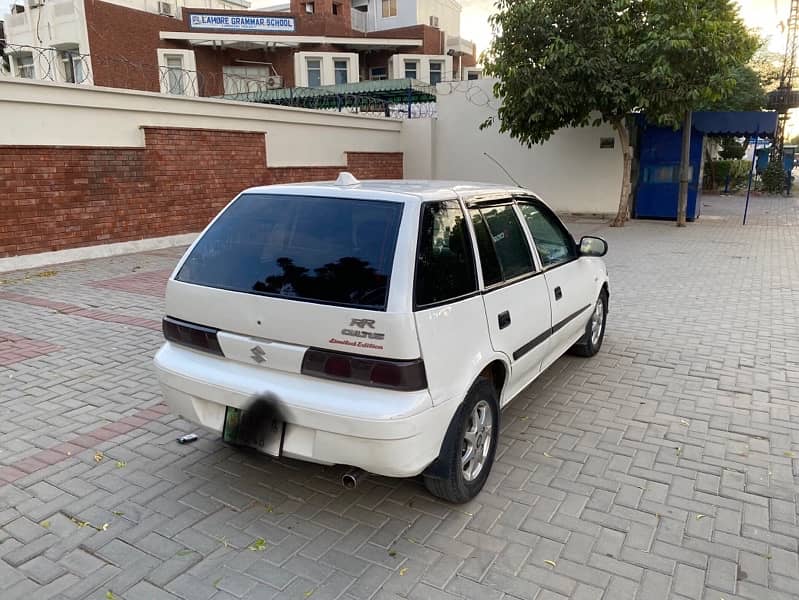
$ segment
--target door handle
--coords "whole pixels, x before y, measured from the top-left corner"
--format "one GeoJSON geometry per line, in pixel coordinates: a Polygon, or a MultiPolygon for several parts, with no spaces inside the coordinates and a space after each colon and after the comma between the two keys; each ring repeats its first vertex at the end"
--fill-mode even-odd
{"type": "Polygon", "coordinates": [[[560,300],[563,296],[561,288],[559,286],[554,288],[554,292],[555,300],[560,300]]]}
{"type": "Polygon", "coordinates": [[[511,319],[509,311],[504,311],[498,315],[498,320],[499,330],[503,329],[507,327],[511,324],[511,319]]]}

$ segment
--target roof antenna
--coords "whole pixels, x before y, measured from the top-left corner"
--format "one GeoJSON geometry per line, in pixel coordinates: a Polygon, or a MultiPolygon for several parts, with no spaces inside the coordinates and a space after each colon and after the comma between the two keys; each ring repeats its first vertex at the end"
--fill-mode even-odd
{"type": "Polygon", "coordinates": [[[489,154],[487,152],[483,152],[483,154],[499,166],[508,177],[512,181],[519,187],[524,187],[516,181],[503,165],[489,154]]]}

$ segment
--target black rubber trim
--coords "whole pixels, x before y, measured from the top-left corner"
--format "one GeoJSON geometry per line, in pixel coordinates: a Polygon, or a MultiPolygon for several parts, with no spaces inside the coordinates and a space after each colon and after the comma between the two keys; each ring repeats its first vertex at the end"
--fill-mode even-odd
{"type": "Polygon", "coordinates": [[[590,304],[581,308],[568,316],[552,327],[552,334],[556,333],[570,322],[576,318],[587,309],[591,307],[590,304]]]}
{"type": "Polygon", "coordinates": [[[590,303],[568,316],[552,327],[523,345],[513,352],[513,359],[518,360],[525,355],[541,344],[570,322],[576,318],[587,309],[591,307],[590,303]]]}
{"type": "Polygon", "coordinates": [[[518,360],[526,354],[545,341],[552,335],[552,331],[550,328],[535,338],[531,340],[515,351],[513,353],[513,359],[518,360]]]}
{"type": "Polygon", "coordinates": [[[278,453],[278,457],[282,457],[283,455],[284,443],[285,439],[286,427],[287,425],[285,421],[283,421],[282,426],[282,431],[280,444],[278,453]]]}

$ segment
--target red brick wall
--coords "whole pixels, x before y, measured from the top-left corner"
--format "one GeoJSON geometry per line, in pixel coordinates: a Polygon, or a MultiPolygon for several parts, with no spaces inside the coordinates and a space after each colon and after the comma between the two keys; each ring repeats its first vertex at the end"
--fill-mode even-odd
{"type": "Polygon", "coordinates": [[[156,48],[188,48],[188,46],[160,40],[159,31],[187,31],[183,21],[96,0],[84,0],[94,83],[101,86],[150,91],[160,91],[160,77],[156,48]]]}
{"type": "Polygon", "coordinates": [[[391,53],[409,53],[439,55],[445,54],[446,50],[446,42],[442,33],[438,28],[434,28],[427,25],[415,25],[406,27],[379,31],[370,32],[365,36],[368,37],[402,39],[419,39],[423,40],[423,46],[419,47],[412,47],[400,49],[391,53]]]}
{"type": "MultiPolygon", "coordinates": [[[[188,9],[184,10],[184,20],[161,16],[97,0],[84,0],[91,52],[94,81],[97,85],[159,92],[161,75],[158,67],[157,48],[193,49],[195,53],[197,86],[200,96],[214,96],[224,94],[222,66],[239,64],[236,59],[260,62],[271,62],[287,88],[294,86],[294,49],[288,48],[242,51],[229,48],[222,49],[161,40],[159,31],[189,31],[188,20],[191,12],[226,14],[231,11],[188,9]]],[[[286,35],[321,35],[347,37],[378,37],[423,40],[422,45],[394,50],[376,50],[360,53],[362,79],[368,79],[370,66],[387,66],[389,57],[394,53],[445,54],[444,38],[440,30],[426,25],[419,25],[364,34],[350,29],[350,7],[348,2],[342,2],[342,15],[332,16],[333,0],[315,0],[315,14],[306,14],[300,0],[292,0],[297,31],[286,35]]],[[[324,45],[303,45],[300,49],[304,51],[353,51],[340,46],[324,45]]],[[[290,16],[286,13],[249,12],[254,15],[275,16],[290,16]]]]}
{"type": "Polygon", "coordinates": [[[275,183],[334,179],[340,170],[348,169],[359,178],[403,178],[402,153],[347,153],[347,164],[340,167],[307,167],[267,168],[266,163],[266,146],[263,133],[192,129],[146,127],[144,148],[0,146],[0,216],[0,257],[41,252],[199,231],[236,193],[249,186],[275,183]]]}

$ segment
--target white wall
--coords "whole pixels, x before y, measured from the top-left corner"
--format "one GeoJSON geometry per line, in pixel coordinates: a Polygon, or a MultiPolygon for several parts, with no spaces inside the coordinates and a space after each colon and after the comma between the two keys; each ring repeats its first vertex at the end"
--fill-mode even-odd
{"type": "Polygon", "coordinates": [[[388,17],[384,18],[382,15],[382,0],[369,0],[367,23],[367,31],[377,31],[402,27],[412,26],[417,24],[417,0],[396,0],[397,4],[397,15],[394,17],[388,17]]]}
{"type": "Polygon", "coordinates": [[[142,126],[186,127],[264,132],[267,140],[268,166],[339,166],[345,164],[344,152],[352,151],[396,152],[400,150],[401,122],[383,118],[201,98],[191,98],[146,92],[79,86],[3,78],[0,82],[0,114],[7,115],[0,127],[0,145],[43,145],[143,147],[144,141],[142,126]]]}
{"type": "Polygon", "coordinates": [[[429,24],[430,16],[437,16],[439,20],[439,28],[449,36],[460,36],[460,27],[461,5],[453,0],[417,0],[417,22],[420,24],[429,24]]]}
{"type": "Polygon", "coordinates": [[[435,132],[437,123],[436,119],[424,118],[416,118],[403,121],[401,136],[401,144],[403,152],[403,171],[407,179],[434,179],[435,175],[434,152],[433,154],[435,132]]]}
{"type": "MultiPolygon", "coordinates": [[[[519,184],[538,193],[559,212],[615,214],[621,189],[622,171],[622,152],[610,125],[558,131],[547,143],[529,149],[507,135],[499,133],[497,126],[480,132],[479,126],[489,115],[495,115],[499,102],[491,92],[494,80],[484,80],[438,85],[438,118],[432,130],[432,155],[433,177],[437,179],[469,180],[512,184],[510,177],[483,153],[488,153],[500,163],[519,184]],[[615,138],[615,149],[600,149],[600,140],[603,136],[615,138]]],[[[403,131],[403,150],[406,154],[406,178],[426,177],[423,165],[407,156],[423,146],[427,133],[419,127],[403,131]]]]}
{"type": "Polygon", "coordinates": [[[439,28],[450,36],[460,36],[460,28],[461,6],[456,0],[397,0],[397,16],[383,19],[382,12],[382,0],[369,0],[367,16],[367,31],[373,31],[412,26],[419,24],[430,25],[430,16],[437,16],[439,20],[439,28]]]}

